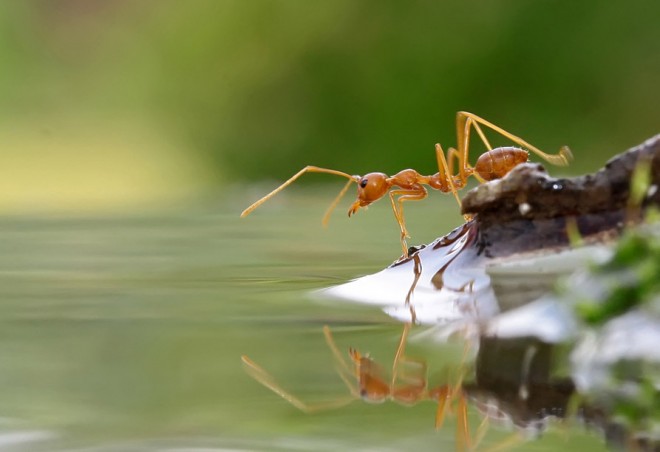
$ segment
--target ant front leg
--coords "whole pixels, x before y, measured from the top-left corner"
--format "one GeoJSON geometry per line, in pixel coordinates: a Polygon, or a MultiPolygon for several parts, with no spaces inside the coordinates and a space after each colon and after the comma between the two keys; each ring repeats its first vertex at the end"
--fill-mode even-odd
{"type": "Polygon", "coordinates": [[[392,208],[396,219],[400,227],[401,233],[401,238],[400,238],[403,251],[403,256],[407,258],[408,256],[408,247],[406,239],[410,237],[405,226],[405,221],[403,213],[403,202],[411,200],[421,200],[427,197],[427,192],[425,188],[419,185],[416,189],[405,189],[393,190],[389,192],[392,208]],[[395,196],[397,196],[400,195],[398,199],[395,200],[395,196]]]}

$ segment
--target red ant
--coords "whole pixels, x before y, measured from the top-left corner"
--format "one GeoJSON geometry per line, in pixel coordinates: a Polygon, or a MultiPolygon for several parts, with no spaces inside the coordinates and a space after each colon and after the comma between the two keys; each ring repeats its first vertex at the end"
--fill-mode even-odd
{"type": "Polygon", "coordinates": [[[462,205],[457,191],[465,186],[470,175],[474,177],[481,183],[503,177],[516,166],[528,161],[529,154],[527,150],[510,146],[493,148],[482,131],[480,124],[504,136],[516,144],[533,152],[551,164],[562,166],[567,165],[572,158],[570,148],[562,146],[557,154],[547,154],[518,137],[487,121],[471,113],[458,111],[456,120],[458,144],[458,149],[448,148],[447,157],[439,143],[435,145],[436,156],[439,170],[435,175],[425,176],[412,169],[403,170],[391,177],[379,172],[368,173],[364,176],[352,175],[339,171],[312,166],[307,166],[277,188],[248,207],[240,215],[244,217],[307,172],[325,173],[347,177],[349,181],[332,203],[323,217],[323,224],[327,225],[331,213],[354,181],[358,186],[358,197],[349,209],[348,216],[355,214],[361,207],[365,207],[376,201],[389,192],[392,208],[401,232],[400,238],[404,256],[408,257],[408,246],[406,240],[409,236],[405,223],[403,212],[403,201],[423,200],[428,195],[424,185],[443,192],[452,192],[459,205],[462,205]],[[478,158],[475,165],[471,166],[468,160],[471,128],[474,128],[488,150],[478,158]],[[452,175],[456,158],[458,162],[458,175],[452,175]]]}
{"type": "MultiPolygon", "coordinates": [[[[336,345],[328,325],[322,327],[326,342],[335,359],[337,372],[350,391],[350,396],[324,403],[311,405],[304,402],[281,387],[270,374],[245,355],[241,358],[246,370],[253,378],[300,410],[308,414],[328,409],[338,408],[359,399],[372,403],[380,403],[390,400],[409,406],[425,400],[437,401],[438,405],[435,421],[436,430],[442,426],[446,412],[456,400],[458,449],[471,449],[471,441],[467,416],[467,400],[462,388],[462,375],[455,385],[444,384],[430,389],[427,383],[427,365],[425,361],[407,357],[404,352],[411,323],[406,323],[393,360],[391,380],[387,380],[380,366],[367,355],[363,355],[356,349],[350,347],[348,353],[352,366],[346,361],[336,345]]],[[[482,423],[478,430],[476,444],[483,436],[486,424],[482,423]]]]}

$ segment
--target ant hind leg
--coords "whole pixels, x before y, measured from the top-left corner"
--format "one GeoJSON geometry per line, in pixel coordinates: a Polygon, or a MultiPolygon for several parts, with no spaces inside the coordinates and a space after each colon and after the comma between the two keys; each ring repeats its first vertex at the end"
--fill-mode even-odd
{"type": "MultiPolygon", "coordinates": [[[[516,136],[480,117],[468,112],[459,112],[457,115],[457,123],[459,143],[459,149],[462,141],[469,143],[469,130],[466,130],[468,123],[473,125],[488,148],[493,149],[487,143],[483,134],[480,129],[479,124],[489,128],[494,131],[507,138],[518,145],[536,154],[546,161],[554,165],[561,166],[566,166],[573,158],[571,151],[567,146],[562,146],[557,154],[549,154],[544,152],[517,136],[516,136]],[[461,131],[460,124],[465,124],[466,128],[461,131]]],[[[466,156],[467,147],[466,143],[466,148],[458,150],[463,151],[466,156]]]]}
{"type": "Polygon", "coordinates": [[[459,173],[464,183],[469,175],[476,175],[472,167],[469,162],[469,151],[471,132],[472,128],[474,128],[488,151],[492,150],[493,148],[479,125],[478,121],[475,120],[476,116],[466,112],[458,112],[456,121],[458,146],[458,150],[450,149],[449,157],[450,165],[453,165],[454,154],[458,159],[459,165],[459,173]]]}

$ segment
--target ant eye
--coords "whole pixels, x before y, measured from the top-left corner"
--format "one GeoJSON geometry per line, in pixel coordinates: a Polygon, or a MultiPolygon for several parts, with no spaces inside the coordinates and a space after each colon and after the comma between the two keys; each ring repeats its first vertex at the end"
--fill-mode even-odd
{"type": "Polygon", "coordinates": [[[361,188],[365,188],[366,187],[368,183],[368,179],[364,178],[360,181],[360,183],[359,184],[361,188]]]}

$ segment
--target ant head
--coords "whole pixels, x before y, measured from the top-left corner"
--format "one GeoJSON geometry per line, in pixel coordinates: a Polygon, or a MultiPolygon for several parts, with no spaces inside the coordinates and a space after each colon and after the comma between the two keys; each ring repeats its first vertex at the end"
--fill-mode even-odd
{"type": "Polygon", "coordinates": [[[360,207],[365,207],[379,199],[386,194],[389,189],[391,184],[388,181],[388,176],[383,173],[374,172],[361,177],[357,180],[358,188],[358,196],[356,201],[352,205],[349,210],[349,216],[357,212],[360,207]]]}
{"type": "Polygon", "coordinates": [[[363,355],[357,350],[350,348],[349,353],[351,360],[355,366],[356,376],[358,380],[358,385],[360,397],[364,400],[373,403],[380,403],[386,400],[391,394],[391,387],[382,377],[382,371],[379,365],[370,358],[368,354],[363,355]]]}

